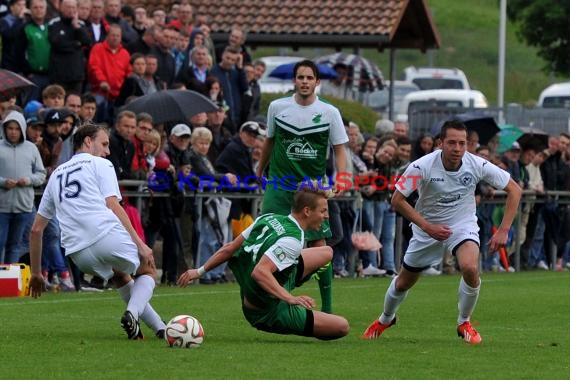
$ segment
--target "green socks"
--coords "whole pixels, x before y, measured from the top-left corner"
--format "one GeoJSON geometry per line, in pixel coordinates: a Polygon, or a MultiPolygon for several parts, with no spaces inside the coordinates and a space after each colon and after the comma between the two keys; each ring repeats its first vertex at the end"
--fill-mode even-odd
{"type": "Polygon", "coordinates": [[[321,304],[322,302],[321,311],[327,313],[332,313],[332,291],[333,269],[330,261],[328,264],[318,270],[315,277],[317,278],[319,286],[321,298],[321,304]]]}

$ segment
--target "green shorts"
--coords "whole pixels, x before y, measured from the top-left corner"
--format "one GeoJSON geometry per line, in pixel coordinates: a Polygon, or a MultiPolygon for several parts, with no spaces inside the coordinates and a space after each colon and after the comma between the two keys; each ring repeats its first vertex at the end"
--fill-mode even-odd
{"type": "MultiPolygon", "coordinates": [[[[243,313],[247,321],[254,327],[262,331],[286,335],[291,334],[303,336],[313,336],[314,320],[314,316],[312,311],[298,305],[290,305],[282,300],[275,300],[269,305],[255,309],[249,308],[242,306],[243,313]]],[[[295,269],[291,274],[283,286],[289,292],[302,283],[302,277],[304,269],[304,264],[301,258],[295,269]]],[[[242,294],[242,297],[248,298],[249,301],[256,298],[253,296],[247,297],[247,294],[242,294]]]]}
{"type": "MultiPolygon", "coordinates": [[[[267,187],[264,194],[262,206],[262,214],[271,213],[282,215],[289,215],[291,212],[291,208],[293,201],[294,192],[270,188],[272,187],[267,187]]],[[[307,242],[325,239],[332,237],[329,221],[325,220],[321,225],[320,230],[317,231],[313,230],[309,230],[305,231],[305,239],[307,242]]]]}

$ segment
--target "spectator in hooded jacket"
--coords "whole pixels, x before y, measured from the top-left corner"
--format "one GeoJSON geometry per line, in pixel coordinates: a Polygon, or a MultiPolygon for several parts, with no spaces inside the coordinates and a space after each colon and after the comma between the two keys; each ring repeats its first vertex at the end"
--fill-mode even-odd
{"type": "Polygon", "coordinates": [[[0,263],[14,263],[18,262],[21,254],[22,240],[24,229],[32,215],[34,204],[34,186],[39,186],[45,182],[46,172],[42,162],[40,154],[35,144],[26,140],[26,123],[22,113],[15,111],[9,111],[2,123],[2,134],[4,138],[0,140],[0,263]]]}

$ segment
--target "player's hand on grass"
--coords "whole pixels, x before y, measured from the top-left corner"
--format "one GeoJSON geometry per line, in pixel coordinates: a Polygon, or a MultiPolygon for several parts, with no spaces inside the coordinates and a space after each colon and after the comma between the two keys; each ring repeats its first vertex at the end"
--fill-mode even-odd
{"type": "Polygon", "coordinates": [[[311,309],[315,307],[315,303],[314,299],[310,297],[305,295],[300,295],[302,296],[292,296],[292,298],[287,302],[291,305],[298,305],[302,306],[307,309],[311,309]]]}
{"type": "Polygon", "coordinates": [[[452,231],[450,227],[446,225],[434,224],[429,224],[425,227],[424,231],[430,236],[435,239],[439,241],[443,241],[448,239],[451,235],[452,231]]]}
{"type": "Polygon", "coordinates": [[[45,284],[44,283],[44,279],[42,275],[40,274],[32,274],[30,281],[30,290],[32,297],[36,298],[40,297],[44,289],[45,284]]]}
{"type": "Polygon", "coordinates": [[[177,286],[183,287],[187,286],[190,282],[199,278],[200,276],[198,273],[197,269],[189,269],[180,276],[177,282],[177,286]]]}

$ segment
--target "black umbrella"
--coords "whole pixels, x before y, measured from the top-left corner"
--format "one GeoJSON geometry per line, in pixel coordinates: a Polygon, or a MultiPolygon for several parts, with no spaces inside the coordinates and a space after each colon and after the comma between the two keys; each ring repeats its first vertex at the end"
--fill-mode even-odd
{"type": "Polygon", "coordinates": [[[35,84],[23,77],[11,71],[3,69],[0,69],[0,101],[5,101],[13,97],[30,88],[35,86],[35,84]]]}
{"type": "Polygon", "coordinates": [[[124,110],[129,110],[135,113],[140,113],[145,112],[151,115],[155,123],[159,123],[183,121],[199,113],[216,111],[219,107],[208,98],[197,92],[189,90],[167,90],[156,92],[152,94],[143,96],[134,100],[123,107],[124,110]]]}
{"type": "Polygon", "coordinates": [[[455,115],[447,119],[434,124],[431,131],[434,136],[440,133],[441,128],[446,121],[454,120],[459,121],[465,124],[469,131],[475,131],[479,136],[479,142],[481,145],[485,145],[501,130],[493,117],[479,113],[472,112],[455,115]]]}
{"type": "Polygon", "coordinates": [[[542,150],[548,147],[548,140],[549,136],[547,132],[537,128],[527,127],[518,127],[523,133],[517,140],[523,149],[528,148],[533,148],[538,151],[542,150]]]}

